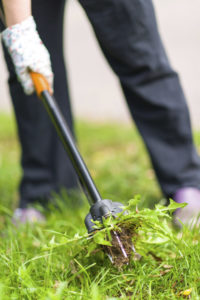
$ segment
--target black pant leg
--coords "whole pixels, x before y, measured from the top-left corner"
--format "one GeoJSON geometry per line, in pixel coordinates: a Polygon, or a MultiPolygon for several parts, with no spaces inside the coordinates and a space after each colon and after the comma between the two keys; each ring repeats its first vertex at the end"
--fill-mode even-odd
{"type": "MultiPolygon", "coordinates": [[[[11,60],[6,51],[5,56],[10,74],[9,79],[9,87],[15,111],[22,150],[22,161],[23,177],[20,186],[20,206],[24,207],[32,202],[36,200],[46,201],[50,196],[53,191],[59,192],[61,188],[73,189],[77,187],[77,178],[69,160],[42,104],[37,98],[35,94],[31,96],[26,96],[17,80],[11,60]]],[[[73,122],[71,112],[63,54],[63,17],[65,0],[61,0],[57,1],[53,0],[32,0],[33,10],[33,15],[36,21],[38,30],[51,55],[52,65],[55,76],[54,91],[55,89],[55,96],[71,130],[73,131],[73,122]]]]}
{"type": "Polygon", "coordinates": [[[170,196],[179,188],[185,186],[191,186],[200,188],[200,160],[195,149],[193,142],[190,121],[187,104],[176,72],[171,68],[160,38],[157,27],[153,6],[151,0],[79,0],[81,4],[84,8],[91,22],[100,45],[108,61],[115,72],[118,76],[124,92],[130,111],[147,146],[158,180],[165,195],[170,196]]]}

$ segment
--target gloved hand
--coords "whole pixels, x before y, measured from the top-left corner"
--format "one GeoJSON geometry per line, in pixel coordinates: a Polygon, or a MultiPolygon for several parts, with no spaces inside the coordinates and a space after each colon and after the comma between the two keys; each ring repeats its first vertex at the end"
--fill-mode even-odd
{"type": "Polygon", "coordinates": [[[29,74],[29,70],[40,73],[40,74],[44,75],[53,90],[53,75],[51,67],[50,56],[46,48],[42,42],[36,29],[36,25],[33,17],[31,16],[27,18],[27,19],[20,23],[7,28],[2,32],[2,36],[4,43],[8,50],[14,63],[16,72],[18,79],[22,85],[24,91],[28,96],[34,92],[34,87],[33,83],[29,74]]]}

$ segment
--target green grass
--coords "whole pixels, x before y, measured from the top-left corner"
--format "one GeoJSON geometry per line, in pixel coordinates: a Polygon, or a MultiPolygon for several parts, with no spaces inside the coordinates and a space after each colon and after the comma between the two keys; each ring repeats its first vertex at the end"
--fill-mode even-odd
{"type": "MultiPolygon", "coordinates": [[[[12,211],[17,205],[17,188],[21,174],[19,163],[20,157],[19,145],[16,136],[13,118],[0,114],[0,121],[0,238],[0,299],[96,299],[186,299],[182,292],[191,288],[190,299],[200,299],[200,239],[198,230],[189,231],[186,227],[181,234],[172,229],[172,237],[171,246],[175,240],[177,244],[176,251],[163,251],[168,247],[164,244],[158,247],[163,254],[160,259],[159,250],[157,255],[147,254],[139,261],[132,261],[131,265],[119,271],[111,265],[106,257],[101,253],[87,257],[87,246],[78,242],[68,243],[69,239],[78,238],[86,233],[83,221],[89,207],[85,199],[82,207],[72,205],[74,199],[69,199],[64,192],[58,199],[57,208],[52,207],[46,212],[47,222],[41,225],[25,225],[17,228],[11,224],[12,211]],[[55,247],[57,242],[59,247],[55,247]]],[[[141,194],[140,209],[148,206],[153,208],[156,203],[163,201],[162,195],[156,182],[154,173],[150,165],[146,152],[139,136],[135,129],[123,126],[113,125],[101,125],[78,122],[77,129],[80,150],[104,198],[108,198],[125,203],[137,194],[141,194]]],[[[195,133],[195,142],[200,148],[200,133],[195,133]]]]}

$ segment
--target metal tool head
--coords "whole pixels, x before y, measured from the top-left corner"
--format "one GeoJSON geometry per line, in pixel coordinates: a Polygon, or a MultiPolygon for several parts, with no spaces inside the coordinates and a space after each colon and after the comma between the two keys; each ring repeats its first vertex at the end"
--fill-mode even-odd
{"type": "Polygon", "coordinates": [[[96,203],[91,206],[90,211],[87,215],[85,219],[85,224],[88,231],[88,233],[90,233],[96,230],[94,227],[94,223],[91,220],[103,222],[102,221],[103,216],[105,218],[109,217],[111,215],[115,217],[117,216],[117,213],[119,213],[123,211],[123,204],[118,202],[114,202],[110,200],[103,200],[96,203]]]}

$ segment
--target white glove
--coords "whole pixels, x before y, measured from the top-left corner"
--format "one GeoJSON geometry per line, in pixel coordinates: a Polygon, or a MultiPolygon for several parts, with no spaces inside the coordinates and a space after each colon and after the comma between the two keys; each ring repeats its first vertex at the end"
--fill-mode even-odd
{"type": "Polygon", "coordinates": [[[2,32],[2,37],[5,44],[10,54],[14,64],[17,76],[26,94],[29,95],[33,93],[35,89],[33,83],[29,74],[29,70],[40,73],[40,74],[44,75],[53,91],[53,75],[51,67],[50,56],[46,48],[42,42],[36,29],[36,24],[32,16],[27,18],[27,19],[20,23],[12,26],[8,28],[2,32]]]}

